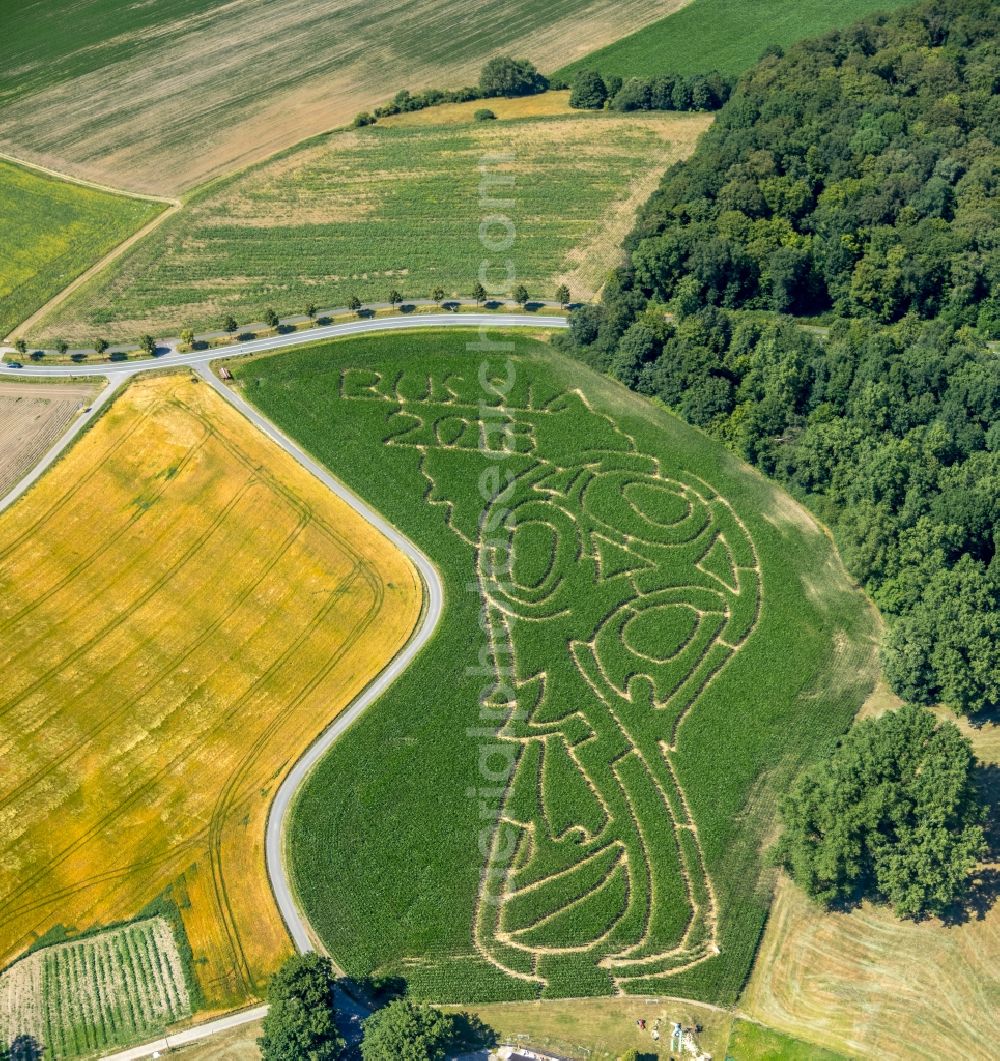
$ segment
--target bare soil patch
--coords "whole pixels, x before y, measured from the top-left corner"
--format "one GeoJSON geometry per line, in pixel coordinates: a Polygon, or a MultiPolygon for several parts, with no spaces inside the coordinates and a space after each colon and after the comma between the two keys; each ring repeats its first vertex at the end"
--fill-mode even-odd
{"type": "Polygon", "coordinates": [[[98,389],[95,385],[44,385],[3,381],[0,385],[0,497],[4,496],[35,464],[57,440],[81,408],[87,405],[98,389]]]}

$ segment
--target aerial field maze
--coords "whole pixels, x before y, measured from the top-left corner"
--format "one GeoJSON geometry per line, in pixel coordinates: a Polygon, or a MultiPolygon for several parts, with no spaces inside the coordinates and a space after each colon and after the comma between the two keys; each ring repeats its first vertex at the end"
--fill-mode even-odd
{"type": "Polygon", "coordinates": [[[732,1000],[745,978],[768,907],[760,844],[772,825],[775,794],[796,764],[817,754],[845,728],[872,680],[872,616],[842,574],[824,534],[794,504],[699,434],[523,333],[510,338],[515,353],[487,359],[465,351],[469,336],[441,333],[349,341],[244,363],[235,370],[247,396],[414,538],[442,570],[448,603],[438,633],[405,676],[348,731],[314,772],[293,809],[287,845],[293,876],[311,925],[350,974],[403,977],[414,993],[442,1000],[669,992],[732,1000]]]}

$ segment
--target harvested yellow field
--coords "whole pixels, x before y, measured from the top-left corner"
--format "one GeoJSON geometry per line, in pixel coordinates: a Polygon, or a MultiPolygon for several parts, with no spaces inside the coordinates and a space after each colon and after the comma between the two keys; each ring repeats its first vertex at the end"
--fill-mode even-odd
{"type": "Polygon", "coordinates": [[[569,106],[570,90],[547,91],[531,96],[511,98],[494,98],[447,104],[403,113],[378,120],[378,124],[385,126],[417,126],[466,123],[474,120],[475,111],[486,108],[493,111],[498,120],[545,117],[581,114],[569,106]]]}
{"type": "Polygon", "coordinates": [[[419,616],[422,589],[411,565],[392,545],[255,429],[205,384],[185,375],[134,381],[68,456],[0,520],[0,669],[0,755],[5,763],[0,788],[0,967],[57,924],[80,930],[129,918],[170,887],[181,912],[207,1007],[227,1006],[254,995],[290,946],[266,880],[263,847],[267,808],[284,772],[313,739],[406,642],[419,616]]]}
{"type": "MultiPolygon", "coordinates": [[[[890,911],[867,904],[849,913],[825,913],[815,906],[788,879],[781,879],[752,977],[741,1005],[753,1016],[790,1034],[807,1028],[809,1039],[853,1056],[899,1059],[958,1057],[987,1059],[995,1056],[1000,1038],[1000,905],[993,902],[1000,866],[985,867],[977,888],[980,904],[962,924],[943,924],[938,919],[916,924],[895,919],[890,911]]],[[[959,725],[974,744],[995,804],[1000,747],[1000,725],[992,720],[974,728],[963,720],[959,725]]],[[[887,706],[892,697],[883,697],[878,709],[887,706]]]]}
{"type": "Polygon", "coordinates": [[[3,381],[0,385],[0,497],[4,496],[37,462],[59,438],[82,407],[88,405],[98,389],[97,384],[44,384],[3,381]]]}

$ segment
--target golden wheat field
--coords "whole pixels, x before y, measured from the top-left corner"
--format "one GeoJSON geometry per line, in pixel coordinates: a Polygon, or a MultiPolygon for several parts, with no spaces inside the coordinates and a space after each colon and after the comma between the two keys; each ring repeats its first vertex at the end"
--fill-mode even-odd
{"type": "Polygon", "coordinates": [[[285,769],[408,639],[420,612],[421,588],[415,570],[391,544],[252,427],[206,385],[185,374],[133,382],[81,442],[23,499],[0,518],[0,757],[0,966],[59,923],[76,930],[129,918],[169,887],[179,903],[206,1006],[222,1007],[259,993],[265,977],[291,949],[267,884],[262,847],[268,804],[285,769]]]}

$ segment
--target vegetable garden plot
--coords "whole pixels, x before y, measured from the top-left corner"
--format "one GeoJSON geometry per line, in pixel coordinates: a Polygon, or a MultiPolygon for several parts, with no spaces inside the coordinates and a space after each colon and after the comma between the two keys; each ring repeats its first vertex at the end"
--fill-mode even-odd
{"type": "Polygon", "coordinates": [[[841,732],[868,686],[873,646],[868,611],[831,564],[830,545],[816,528],[806,536],[801,519],[779,522],[772,488],[742,471],[721,449],[612,384],[553,357],[533,339],[518,338],[514,385],[503,397],[484,389],[461,335],[431,335],[342,343],[242,365],[236,370],[252,399],[416,539],[443,571],[447,606],[439,633],[404,677],[346,734],[312,776],[294,808],[288,839],[293,877],[311,923],[348,972],[403,975],[414,993],[444,1000],[663,991],[731,999],[743,981],[765,915],[759,846],[773,819],[774,782],[841,732]],[[810,603],[800,576],[824,569],[826,580],[810,603]],[[493,468],[503,485],[485,505],[480,490],[493,468]],[[480,448],[487,434],[504,439],[500,462],[480,448]],[[858,652],[837,657],[833,645],[858,641],[858,652]]]}
{"type": "Polygon", "coordinates": [[[176,941],[166,920],[156,917],[45,948],[24,957],[0,975],[0,1049],[16,1040],[32,1040],[55,1058],[70,1058],[158,1033],[191,1012],[190,995],[176,941]]]}

